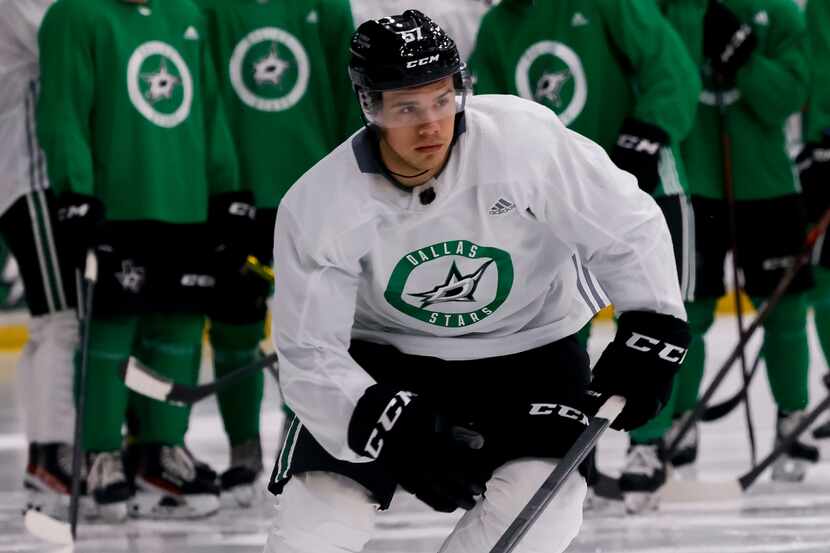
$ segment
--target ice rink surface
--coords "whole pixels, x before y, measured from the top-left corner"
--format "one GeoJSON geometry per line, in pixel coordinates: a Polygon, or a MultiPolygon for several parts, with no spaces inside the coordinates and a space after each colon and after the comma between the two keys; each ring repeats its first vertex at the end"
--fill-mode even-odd
{"type": "MultiPolygon", "coordinates": [[[[626,517],[620,503],[601,513],[587,513],[581,533],[567,552],[576,553],[830,553],[830,464],[825,460],[812,468],[803,484],[771,483],[766,473],[741,500],[724,502],[711,501],[663,505],[659,513],[626,517]]],[[[258,505],[246,510],[228,506],[211,518],[192,521],[130,521],[122,526],[82,523],[75,550],[81,552],[189,553],[194,552],[248,553],[261,551],[270,523],[273,500],[265,491],[258,505]]],[[[0,357],[0,552],[44,552],[61,550],[37,541],[24,530],[20,511],[24,499],[21,482],[25,453],[14,383],[14,355],[0,357]]],[[[447,515],[431,512],[409,495],[400,491],[390,510],[380,515],[376,536],[366,549],[367,553],[435,553],[461,513],[447,515]]],[[[743,411],[739,409],[724,419],[701,427],[700,480],[715,481],[735,478],[750,467],[743,411]]],[[[194,408],[187,442],[196,454],[220,471],[227,466],[227,446],[215,402],[211,397],[194,408]]],[[[775,411],[762,370],[753,384],[751,399],[761,458],[771,449],[775,411]]],[[[262,417],[263,446],[266,453],[266,465],[270,465],[278,445],[282,417],[274,381],[269,379],[262,417]]],[[[721,316],[707,338],[710,353],[706,379],[710,378],[736,340],[735,319],[721,316]]],[[[614,432],[602,439],[599,456],[600,466],[612,474],[621,467],[627,438],[614,432]]],[[[828,369],[811,328],[811,405],[819,402],[827,393],[819,380],[828,369]]],[[[613,333],[611,323],[597,324],[590,344],[594,355],[613,333]]],[[[716,398],[724,398],[738,389],[740,377],[734,369],[716,398]]],[[[830,443],[823,447],[824,456],[830,458],[830,443]]],[[[755,338],[748,351],[756,351],[759,341],[755,338]]],[[[210,380],[209,370],[202,376],[210,380]]]]}

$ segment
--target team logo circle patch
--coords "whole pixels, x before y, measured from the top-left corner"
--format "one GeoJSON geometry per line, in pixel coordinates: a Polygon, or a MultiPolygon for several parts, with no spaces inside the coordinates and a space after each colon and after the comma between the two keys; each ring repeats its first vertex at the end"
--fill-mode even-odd
{"type": "Polygon", "coordinates": [[[229,65],[231,83],[239,98],[247,105],[258,110],[271,112],[282,111],[290,108],[300,101],[306,92],[310,75],[310,65],[308,56],[300,41],[291,34],[277,27],[264,27],[251,32],[238,43],[232,54],[229,65]]]}
{"type": "Polygon", "coordinates": [[[127,83],[129,98],[137,110],[148,120],[160,127],[171,128],[181,124],[189,115],[193,98],[193,84],[190,72],[183,58],[172,46],[160,41],[149,41],[138,47],[130,57],[127,67],[127,83]]]}
{"type": "Polygon", "coordinates": [[[545,105],[554,110],[564,125],[568,126],[581,114],[587,99],[587,81],[581,60],[574,50],[564,44],[554,41],[540,41],[529,47],[520,58],[517,64],[515,74],[515,85],[520,96],[545,105]]]}
{"type": "Polygon", "coordinates": [[[483,246],[464,240],[455,240],[432,244],[408,253],[399,260],[390,277],[384,296],[387,302],[397,310],[428,324],[446,328],[460,328],[476,324],[494,314],[508,297],[512,287],[514,276],[512,259],[506,251],[496,248],[483,246]]]}

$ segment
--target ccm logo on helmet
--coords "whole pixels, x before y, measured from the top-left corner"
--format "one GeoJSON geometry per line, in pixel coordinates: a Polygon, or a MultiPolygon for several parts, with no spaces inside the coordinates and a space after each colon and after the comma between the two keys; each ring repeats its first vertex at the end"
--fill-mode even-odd
{"type": "Polygon", "coordinates": [[[406,67],[411,68],[427,65],[435,62],[439,60],[439,55],[434,55],[423,58],[407,62],[406,67]]]}
{"type": "Polygon", "coordinates": [[[634,332],[633,331],[631,337],[626,341],[625,345],[632,349],[643,352],[651,352],[659,349],[658,357],[666,361],[678,364],[682,364],[688,349],[677,346],[634,332]]]}
{"type": "Polygon", "coordinates": [[[391,399],[385,408],[374,427],[364,447],[365,452],[372,458],[377,459],[381,452],[384,445],[383,434],[390,431],[399,419],[404,407],[408,405],[416,395],[412,392],[400,391],[391,399]]]}

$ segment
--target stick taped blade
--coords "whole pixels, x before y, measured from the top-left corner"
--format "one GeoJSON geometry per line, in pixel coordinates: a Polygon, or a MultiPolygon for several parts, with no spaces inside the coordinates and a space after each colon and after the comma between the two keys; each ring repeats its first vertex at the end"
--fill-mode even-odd
{"type": "Polygon", "coordinates": [[[142,365],[136,358],[130,357],[126,368],[124,380],[127,387],[132,390],[140,394],[163,402],[167,400],[170,393],[173,387],[173,383],[167,379],[156,374],[142,365]]]}
{"type": "Polygon", "coordinates": [[[70,525],[55,519],[41,512],[30,509],[25,513],[24,523],[27,530],[33,535],[47,542],[62,545],[73,545],[73,540],[70,525]]]}

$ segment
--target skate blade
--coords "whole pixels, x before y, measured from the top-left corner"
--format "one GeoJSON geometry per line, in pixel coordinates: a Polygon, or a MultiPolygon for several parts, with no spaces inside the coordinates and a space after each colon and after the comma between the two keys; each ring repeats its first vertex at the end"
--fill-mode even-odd
{"type": "Polygon", "coordinates": [[[656,511],[659,507],[660,497],[658,493],[654,492],[624,492],[623,496],[626,512],[633,515],[656,511]]]}
{"type": "Polygon", "coordinates": [[[198,495],[189,495],[185,497],[145,492],[139,492],[130,500],[129,515],[136,518],[161,519],[193,519],[206,517],[218,512],[220,505],[219,497],[210,494],[198,495]]]}

